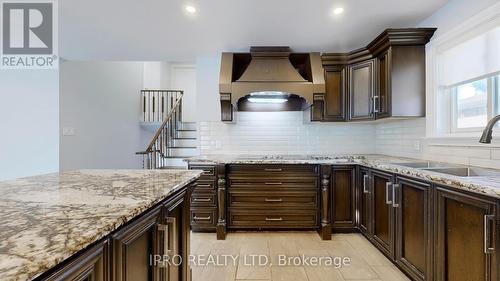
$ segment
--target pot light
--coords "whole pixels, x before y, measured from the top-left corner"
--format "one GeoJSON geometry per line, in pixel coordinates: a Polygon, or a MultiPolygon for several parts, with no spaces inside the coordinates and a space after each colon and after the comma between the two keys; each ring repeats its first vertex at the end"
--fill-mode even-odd
{"type": "Polygon", "coordinates": [[[340,7],[336,8],[333,10],[333,12],[335,15],[339,15],[343,13],[344,12],[344,8],[340,7]]]}
{"type": "Polygon", "coordinates": [[[189,6],[185,6],[185,11],[191,14],[197,13],[196,12],[196,8],[194,6],[188,5],[189,6]]]}

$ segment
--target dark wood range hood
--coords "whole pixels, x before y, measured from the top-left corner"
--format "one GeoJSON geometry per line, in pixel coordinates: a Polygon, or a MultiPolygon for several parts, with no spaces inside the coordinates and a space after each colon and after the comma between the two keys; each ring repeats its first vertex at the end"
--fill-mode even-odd
{"type": "Polygon", "coordinates": [[[289,47],[251,47],[249,53],[222,53],[220,80],[221,115],[222,121],[233,121],[233,109],[248,111],[266,111],[301,110],[308,105],[312,105],[315,94],[323,95],[325,91],[325,83],[320,53],[293,53],[289,47]],[[247,102],[247,98],[254,94],[270,94],[287,95],[288,101],[284,104],[251,105],[247,102]]]}

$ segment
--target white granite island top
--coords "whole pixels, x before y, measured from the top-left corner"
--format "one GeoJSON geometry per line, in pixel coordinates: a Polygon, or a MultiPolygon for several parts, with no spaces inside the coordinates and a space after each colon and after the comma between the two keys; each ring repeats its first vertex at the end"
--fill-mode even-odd
{"type": "MultiPolygon", "coordinates": [[[[381,155],[355,155],[283,155],[282,157],[274,155],[269,156],[263,155],[207,155],[194,157],[185,159],[185,161],[191,164],[314,164],[337,165],[360,165],[372,168],[383,170],[413,177],[477,193],[493,197],[500,199],[500,177],[488,176],[484,176],[462,177],[398,165],[394,163],[415,162],[424,162],[428,160],[396,157],[381,155]]],[[[463,165],[449,164],[451,166],[461,166],[463,165]]]]}
{"type": "Polygon", "coordinates": [[[64,260],[115,230],[122,225],[161,201],[200,176],[201,171],[173,170],[79,170],[24,178],[12,181],[0,182],[0,280],[27,280],[35,278],[64,260]]]}

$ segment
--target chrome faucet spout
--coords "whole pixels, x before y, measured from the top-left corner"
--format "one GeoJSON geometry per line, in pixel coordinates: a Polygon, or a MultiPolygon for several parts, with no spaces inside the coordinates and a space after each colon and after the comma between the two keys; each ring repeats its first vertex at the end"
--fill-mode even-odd
{"type": "Polygon", "coordinates": [[[485,128],[481,137],[479,141],[481,143],[491,143],[492,137],[492,131],[495,124],[499,121],[500,121],[500,115],[497,115],[490,120],[485,128]]]}

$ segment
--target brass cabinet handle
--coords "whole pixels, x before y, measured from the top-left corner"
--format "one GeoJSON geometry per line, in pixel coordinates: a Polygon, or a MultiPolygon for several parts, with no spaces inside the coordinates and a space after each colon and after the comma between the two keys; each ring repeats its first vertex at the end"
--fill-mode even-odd
{"type": "Polygon", "coordinates": [[[387,182],[386,185],[386,203],[387,205],[391,205],[392,204],[394,199],[394,195],[393,194],[392,199],[389,199],[389,195],[391,194],[390,188],[392,184],[393,186],[392,182],[387,182]]]}
{"type": "Polygon", "coordinates": [[[197,202],[209,202],[212,200],[209,198],[194,198],[194,201],[197,202]]]}
{"type": "Polygon", "coordinates": [[[265,171],[272,172],[280,172],[284,170],[281,168],[265,168],[265,171]]]}
{"type": "Polygon", "coordinates": [[[367,181],[369,177],[366,173],[363,177],[363,192],[365,193],[369,193],[367,182],[367,181]]]}
{"type": "Polygon", "coordinates": [[[211,216],[205,217],[200,217],[194,216],[194,218],[192,219],[197,220],[210,220],[211,218],[211,216]]]}
{"type": "Polygon", "coordinates": [[[392,202],[393,202],[392,204],[394,208],[398,208],[399,207],[399,203],[397,203],[397,198],[396,193],[398,188],[400,188],[400,184],[393,184],[392,187],[392,202]]]}
{"type": "Polygon", "coordinates": [[[282,185],[282,182],[265,182],[265,185],[282,185]]]}
{"type": "Polygon", "coordinates": [[[495,222],[495,215],[484,215],[484,253],[486,254],[490,254],[494,252],[495,250],[494,245],[492,248],[491,244],[492,245],[490,237],[494,237],[492,232],[495,228],[496,227],[491,227],[492,223],[494,226],[495,222]]]}
{"type": "Polygon", "coordinates": [[[267,218],[267,216],[265,220],[268,221],[282,221],[283,219],[281,217],[277,218],[267,218]]]}
{"type": "Polygon", "coordinates": [[[281,202],[284,200],[282,198],[276,199],[271,199],[265,198],[265,202],[281,202]]]}

